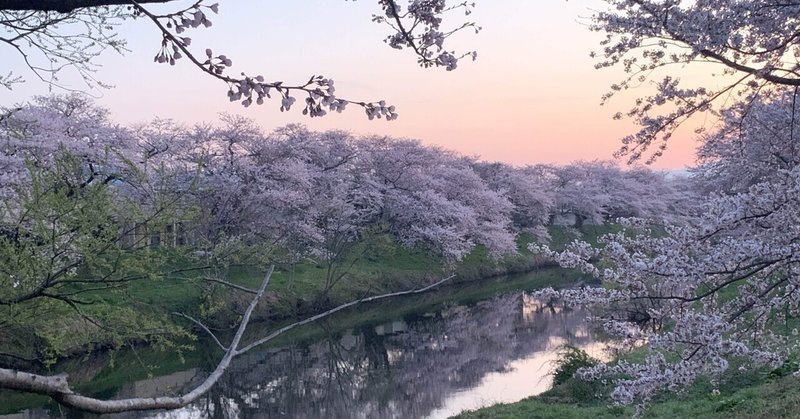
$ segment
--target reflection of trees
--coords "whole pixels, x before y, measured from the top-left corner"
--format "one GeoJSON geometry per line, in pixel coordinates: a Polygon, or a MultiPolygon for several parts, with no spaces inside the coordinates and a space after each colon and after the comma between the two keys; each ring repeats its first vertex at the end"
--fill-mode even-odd
{"type": "Polygon", "coordinates": [[[241,358],[233,366],[215,393],[210,394],[205,403],[217,403],[210,417],[228,417],[223,412],[245,418],[291,417],[296,418],[362,418],[422,417],[441,405],[448,395],[477,385],[488,373],[502,370],[510,361],[526,357],[537,351],[551,350],[565,340],[578,345],[588,343],[590,338],[581,313],[563,311],[550,307],[542,307],[525,296],[514,295],[495,298],[472,307],[453,306],[431,317],[367,328],[306,346],[259,352],[241,358]]]}
{"type": "MultiPolygon", "coordinates": [[[[449,395],[478,385],[489,372],[502,371],[510,361],[528,357],[538,351],[552,350],[565,340],[576,345],[589,344],[590,337],[580,312],[561,311],[558,307],[544,306],[526,296],[512,295],[481,302],[474,306],[453,306],[431,315],[364,328],[326,339],[311,345],[251,352],[236,359],[223,379],[200,402],[179,411],[144,414],[129,413],[120,418],[151,417],[183,419],[206,418],[404,418],[423,417],[442,405],[449,395]]],[[[155,388],[177,387],[182,380],[188,383],[203,378],[184,372],[130,384],[122,391],[143,394],[155,388]]],[[[531,377],[532,384],[540,377],[531,377]]]]}

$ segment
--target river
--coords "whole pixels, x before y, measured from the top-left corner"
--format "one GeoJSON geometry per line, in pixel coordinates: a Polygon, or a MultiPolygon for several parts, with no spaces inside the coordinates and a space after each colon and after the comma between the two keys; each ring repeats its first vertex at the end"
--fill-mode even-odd
{"type": "MultiPolygon", "coordinates": [[[[200,401],[177,411],[121,414],[114,418],[398,418],[443,418],[499,402],[513,402],[546,390],[550,385],[550,372],[560,347],[567,343],[585,349],[593,356],[602,357],[602,345],[596,342],[584,321],[585,312],[544,305],[525,292],[517,291],[469,302],[444,300],[428,304],[419,304],[397,316],[375,314],[404,302],[372,306],[369,320],[347,324],[357,313],[350,313],[348,317],[335,317],[312,326],[302,339],[290,340],[278,346],[253,351],[235,359],[221,381],[200,401]]],[[[213,362],[203,366],[186,367],[168,374],[130,382],[115,390],[114,398],[146,397],[179,391],[201,381],[213,362]]],[[[95,416],[65,411],[51,405],[4,416],[0,419],[81,418],[95,416]]],[[[208,358],[213,359],[215,349],[208,347],[208,358]]]]}

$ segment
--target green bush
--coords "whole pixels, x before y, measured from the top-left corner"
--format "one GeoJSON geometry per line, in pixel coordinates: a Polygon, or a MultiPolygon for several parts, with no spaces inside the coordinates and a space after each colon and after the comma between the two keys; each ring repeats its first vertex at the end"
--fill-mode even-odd
{"type": "Polygon", "coordinates": [[[585,351],[570,345],[566,345],[561,348],[552,373],[553,379],[553,388],[541,395],[544,399],[569,403],[588,404],[593,404],[600,400],[604,400],[610,392],[610,384],[599,381],[587,381],[573,376],[580,369],[597,365],[600,361],[589,356],[585,351]]]}
{"type": "Polygon", "coordinates": [[[556,386],[565,383],[570,380],[579,369],[590,367],[597,365],[599,361],[591,357],[584,351],[572,345],[564,345],[559,352],[559,356],[556,362],[556,366],[553,372],[553,385],[556,386]]]}
{"type": "Polygon", "coordinates": [[[792,374],[800,369],[800,360],[798,360],[798,356],[795,354],[790,354],[780,367],[776,368],[772,370],[768,373],[769,378],[781,378],[792,374]]]}

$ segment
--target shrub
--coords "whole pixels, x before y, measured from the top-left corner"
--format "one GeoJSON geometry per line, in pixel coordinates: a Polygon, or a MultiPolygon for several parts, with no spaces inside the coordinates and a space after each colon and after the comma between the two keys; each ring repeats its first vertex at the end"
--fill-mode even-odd
{"type": "Polygon", "coordinates": [[[553,386],[563,384],[570,380],[579,369],[590,367],[597,365],[599,361],[591,357],[584,351],[572,345],[564,345],[559,352],[559,356],[555,364],[555,368],[552,373],[553,377],[553,386]]]}

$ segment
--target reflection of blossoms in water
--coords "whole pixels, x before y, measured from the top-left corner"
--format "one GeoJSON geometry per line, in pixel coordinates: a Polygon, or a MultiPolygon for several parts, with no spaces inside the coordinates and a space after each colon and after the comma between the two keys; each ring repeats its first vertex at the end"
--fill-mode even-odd
{"type": "MultiPolygon", "coordinates": [[[[490,373],[504,371],[511,361],[528,357],[537,352],[555,350],[561,343],[586,344],[591,338],[582,320],[583,313],[563,311],[558,306],[548,306],[525,295],[515,294],[480,302],[473,306],[451,306],[437,313],[416,319],[398,320],[368,327],[304,347],[296,347],[254,353],[237,360],[219,388],[208,399],[230,398],[237,401],[238,417],[353,418],[399,418],[424,417],[443,405],[452,394],[477,386],[490,373]]],[[[531,377],[532,384],[539,377],[531,377]]]]}
{"type": "MultiPolygon", "coordinates": [[[[453,414],[468,405],[459,405],[459,398],[479,388],[477,396],[488,404],[502,396],[497,388],[486,387],[487,394],[479,393],[488,377],[513,375],[519,368],[534,375],[521,377],[513,386],[531,389],[523,397],[538,391],[549,382],[548,367],[538,366],[532,370],[524,365],[531,360],[551,359],[560,345],[567,343],[582,346],[592,341],[584,321],[585,313],[545,304],[522,293],[497,297],[469,306],[453,305],[435,313],[361,327],[310,345],[250,352],[236,359],[220,383],[202,400],[186,408],[170,412],[120,415],[120,418],[196,419],[195,418],[412,418],[453,414]]],[[[187,383],[203,379],[202,374],[191,373],[170,378],[160,377],[130,386],[126,391],[141,391],[165,385],[178,389],[180,380],[187,383]]]]}

